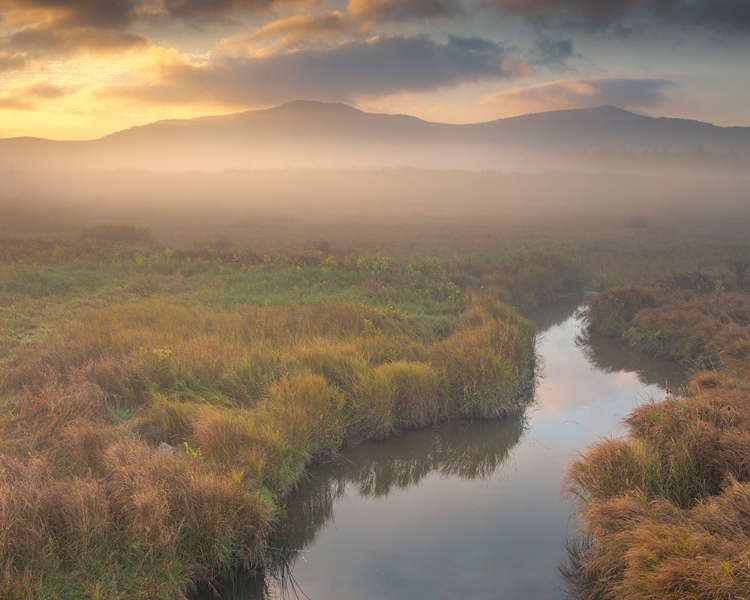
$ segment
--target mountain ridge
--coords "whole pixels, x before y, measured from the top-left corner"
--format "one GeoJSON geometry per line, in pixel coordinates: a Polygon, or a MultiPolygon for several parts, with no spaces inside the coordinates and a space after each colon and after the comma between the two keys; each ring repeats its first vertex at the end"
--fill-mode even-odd
{"type": "Polygon", "coordinates": [[[492,169],[506,167],[516,154],[554,155],[593,152],[600,150],[635,153],[666,149],[671,152],[750,153],[750,127],[722,127],[700,121],[641,115],[612,105],[531,114],[471,124],[436,123],[411,116],[365,112],[349,105],[300,100],[265,109],[191,119],[168,119],[125,129],[91,141],[57,141],[29,137],[0,139],[0,168],[43,168],[50,165],[81,168],[138,168],[195,169],[301,167],[415,166],[422,167],[492,169]]]}

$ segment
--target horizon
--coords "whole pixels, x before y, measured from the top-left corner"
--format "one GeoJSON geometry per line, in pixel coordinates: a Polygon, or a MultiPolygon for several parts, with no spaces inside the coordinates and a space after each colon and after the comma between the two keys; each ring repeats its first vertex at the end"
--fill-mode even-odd
{"type": "Polygon", "coordinates": [[[419,116],[405,113],[368,111],[344,102],[331,102],[307,99],[299,99],[260,109],[252,109],[223,114],[213,114],[182,118],[166,118],[132,125],[123,129],[114,130],[92,138],[52,138],[36,136],[28,136],[0,137],[0,141],[27,139],[62,142],[82,142],[99,140],[122,132],[137,129],[164,122],[180,122],[199,121],[203,119],[209,119],[238,116],[254,113],[271,111],[293,105],[311,105],[316,104],[349,108],[364,114],[384,116],[407,117],[431,124],[446,125],[480,125],[541,115],[593,111],[599,111],[603,109],[615,109],[622,112],[646,118],[676,120],[706,124],[722,129],[740,128],[744,129],[750,126],[734,125],[719,125],[713,122],[660,115],[650,115],[611,104],[606,104],[590,107],[562,109],[524,113],[517,115],[484,121],[480,121],[464,123],[451,123],[424,119],[419,116]]]}

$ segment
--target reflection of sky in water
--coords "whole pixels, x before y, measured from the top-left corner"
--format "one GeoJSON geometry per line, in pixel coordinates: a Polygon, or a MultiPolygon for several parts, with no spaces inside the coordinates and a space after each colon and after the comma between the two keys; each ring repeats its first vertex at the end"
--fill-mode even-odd
{"type": "Polygon", "coordinates": [[[581,324],[571,316],[573,308],[554,307],[536,321],[541,328],[547,326],[538,348],[544,362],[544,377],[538,384],[537,403],[528,410],[528,431],[508,423],[450,424],[437,429],[407,434],[389,442],[364,444],[344,453],[337,466],[321,469],[290,503],[290,513],[313,514],[315,523],[296,522],[288,544],[303,551],[291,571],[299,589],[312,600],[347,599],[401,599],[496,598],[547,600],[564,598],[557,577],[557,565],[564,557],[563,539],[574,533],[570,502],[560,495],[565,470],[574,454],[600,438],[623,432],[618,423],[637,403],[664,396],[663,379],[677,379],[675,366],[629,354],[607,340],[593,340],[587,351],[599,367],[594,367],[576,338],[581,324]],[[362,481],[374,479],[391,491],[387,494],[367,497],[358,492],[362,481]],[[490,476],[474,480],[476,463],[492,466],[490,476]],[[331,489],[344,490],[338,496],[331,489]]]}

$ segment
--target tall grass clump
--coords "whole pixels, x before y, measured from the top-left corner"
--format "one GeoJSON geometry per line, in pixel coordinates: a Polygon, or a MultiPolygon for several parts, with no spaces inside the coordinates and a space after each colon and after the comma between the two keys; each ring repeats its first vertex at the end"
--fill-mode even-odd
{"type": "Polygon", "coordinates": [[[393,433],[408,428],[418,428],[437,423],[450,417],[448,402],[449,386],[445,375],[426,364],[413,362],[400,361],[378,365],[362,380],[354,401],[352,418],[355,432],[364,437],[384,438],[393,433]]]}
{"type": "Polygon", "coordinates": [[[607,290],[588,301],[584,315],[585,323],[590,330],[602,333],[606,335],[620,335],[629,327],[632,320],[642,309],[656,306],[656,300],[652,291],[642,286],[625,286],[607,290]]]}
{"type": "MultiPolygon", "coordinates": [[[[534,349],[533,341],[535,333],[533,325],[519,316],[506,313],[507,308],[495,305],[494,309],[506,314],[507,319],[488,319],[479,325],[461,327],[430,349],[431,362],[446,374],[450,389],[450,413],[456,416],[475,418],[496,418],[518,413],[524,406],[523,398],[528,396],[533,377],[534,349]]],[[[484,320],[479,312],[465,321],[484,320]]]]}

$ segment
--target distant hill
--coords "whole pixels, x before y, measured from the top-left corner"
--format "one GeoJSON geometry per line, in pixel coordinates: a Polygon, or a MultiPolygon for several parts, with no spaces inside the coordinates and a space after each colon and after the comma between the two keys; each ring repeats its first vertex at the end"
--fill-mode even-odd
{"type": "Polygon", "coordinates": [[[367,113],[345,105],[305,101],[297,101],[273,108],[225,116],[162,121],[121,131],[94,141],[59,142],[33,138],[0,139],[0,168],[169,169],[279,168],[284,167],[377,167],[400,166],[483,169],[554,168],[592,154],[690,153],[697,155],[715,153],[743,157],[750,156],[750,127],[721,127],[697,121],[643,116],[611,106],[534,114],[477,124],[459,125],[432,123],[408,116],[367,113]]]}

